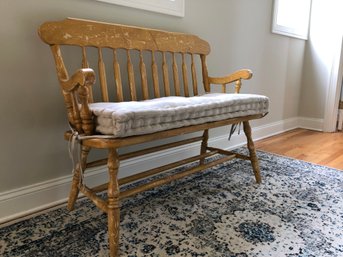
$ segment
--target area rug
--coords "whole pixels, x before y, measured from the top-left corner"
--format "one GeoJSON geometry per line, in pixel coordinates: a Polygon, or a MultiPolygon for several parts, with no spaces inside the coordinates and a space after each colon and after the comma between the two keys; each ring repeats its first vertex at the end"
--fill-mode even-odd
{"type": "MultiPolygon", "coordinates": [[[[160,256],[223,257],[271,256],[276,257],[343,257],[343,172],[325,167],[262,152],[258,152],[263,180],[262,184],[256,185],[249,161],[234,160],[201,173],[135,196],[123,201],[121,215],[120,256],[136,257],[143,256],[156,257],[160,256]]],[[[106,215],[100,212],[88,200],[78,201],[75,211],[69,212],[63,207],[0,229],[0,256],[66,256],[70,257],[83,256],[108,256],[107,233],[107,222],[106,215]]]]}

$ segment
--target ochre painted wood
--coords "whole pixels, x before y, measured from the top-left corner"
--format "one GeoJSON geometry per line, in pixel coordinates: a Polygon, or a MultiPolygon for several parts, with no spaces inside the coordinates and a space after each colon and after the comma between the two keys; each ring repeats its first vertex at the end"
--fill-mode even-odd
{"type": "MultiPolygon", "coordinates": [[[[89,68],[89,64],[87,58],[86,48],[84,47],[82,47],[82,68],[89,68]]],[[[91,103],[93,103],[94,100],[93,97],[92,89],[93,91],[92,85],[89,85],[88,87],[89,93],[88,91],[89,95],[88,102],[91,103]]]]}
{"type": "MultiPolygon", "coordinates": [[[[202,140],[201,145],[200,152],[201,156],[203,154],[205,154],[208,149],[208,144],[209,134],[209,130],[207,129],[205,129],[202,136],[202,140]]],[[[204,160],[206,159],[202,158],[200,161],[201,164],[204,164],[204,160]]]]}
{"type": "Polygon", "coordinates": [[[261,183],[262,180],[261,179],[260,170],[258,160],[255,149],[253,140],[252,139],[252,134],[250,125],[248,121],[243,121],[243,129],[245,134],[247,138],[247,145],[250,155],[250,159],[253,169],[254,175],[255,173],[255,178],[257,183],[261,183]]]}
{"type": "Polygon", "coordinates": [[[86,186],[84,185],[80,185],[79,187],[81,192],[87,197],[102,211],[106,213],[108,212],[108,203],[104,200],[96,195],[95,192],[86,186]]]}
{"type": "MultiPolygon", "coordinates": [[[[78,103],[77,96],[75,92],[73,92],[69,95],[71,95],[71,104],[72,110],[73,124],[72,124],[74,128],[78,131],[82,131],[82,122],[80,113],[81,111],[78,107],[78,103]]],[[[81,101],[85,102],[84,101],[84,98],[85,94],[82,94],[81,98],[80,96],[81,101]]],[[[84,87],[77,91],[82,92],[86,89],[86,88],[87,87],[84,87]]],[[[83,112],[85,109],[83,108],[83,112]]],[[[87,108],[86,106],[85,108],[87,108]]],[[[86,96],[87,98],[87,95],[86,96]]]]}
{"type": "Polygon", "coordinates": [[[145,148],[145,149],[125,154],[119,156],[119,160],[124,160],[137,157],[142,155],[160,151],[173,148],[178,146],[190,144],[195,142],[200,141],[204,138],[202,137],[192,137],[194,138],[185,139],[178,141],[149,148],[145,148]]]}
{"type": "Polygon", "coordinates": [[[140,51],[140,67],[141,83],[143,94],[143,99],[145,100],[149,99],[149,93],[148,88],[147,75],[145,63],[144,63],[142,51],[140,51]]]}
{"type": "Polygon", "coordinates": [[[223,77],[209,77],[209,83],[214,84],[226,84],[234,82],[241,79],[245,79],[246,80],[251,78],[253,74],[251,71],[251,70],[246,69],[242,69],[231,74],[223,77]]]}
{"type": "Polygon", "coordinates": [[[193,93],[194,95],[198,95],[198,89],[197,78],[195,64],[194,60],[194,56],[195,55],[191,54],[191,65],[192,79],[193,93]]]}
{"type": "Polygon", "coordinates": [[[173,64],[172,62],[173,73],[173,77],[175,93],[176,96],[180,96],[181,94],[180,84],[178,70],[178,66],[177,66],[175,53],[173,51],[172,56],[173,64]]]}
{"type": "MultiPolygon", "coordinates": [[[[84,87],[79,87],[77,91],[80,101],[81,105],[79,115],[81,120],[81,124],[82,130],[86,135],[92,135],[94,132],[95,126],[94,121],[91,117],[91,112],[89,107],[87,103],[87,101],[89,97],[89,91],[87,86],[82,86],[84,87]]],[[[74,109],[78,109],[75,106],[74,109]]]]}
{"type": "Polygon", "coordinates": [[[188,78],[187,74],[188,74],[186,62],[185,58],[185,54],[183,52],[182,57],[182,70],[183,80],[184,90],[184,94],[186,97],[190,96],[189,93],[188,82],[188,78]]]}
{"type": "Polygon", "coordinates": [[[108,155],[108,160],[109,182],[107,191],[108,201],[107,208],[109,241],[110,249],[110,256],[117,256],[119,249],[119,235],[120,213],[120,209],[119,211],[120,206],[119,202],[120,192],[119,188],[118,179],[119,164],[117,150],[110,147],[108,155]]]}
{"type": "Polygon", "coordinates": [[[210,85],[209,81],[208,72],[206,61],[206,55],[201,55],[202,74],[204,88],[205,90],[205,92],[210,92],[210,85]]]}
{"type": "Polygon", "coordinates": [[[221,92],[224,93],[226,93],[226,84],[222,84],[222,88],[221,92]]]}
{"type": "Polygon", "coordinates": [[[123,90],[123,88],[121,76],[120,66],[118,62],[117,56],[117,52],[115,48],[113,51],[113,60],[114,78],[116,86],[117,100],[119,102],[120,102],[124,101],[123,90]]]}
{"type": "Polygon", "coordinates": [[[116,24],[70,18],[56,22],[47,22],[41,25],[39,32],[41,37],[44,42],[50,45],[63,45],[61,44],[100,47],[104,48],[150,50],[165,52],[172,52],[177,49],[180,52],[209,55],[210,49],[209,44],[205,41],[196,36],[187,34],[163,31],[116,24]]]}
{"type": "MultiPolygon", "coordinates": [[[[92,69],[80,69],[76,71],[70,79],[66,79],[64,80],[60,79],[60,83],[64,99],[67,112],[68,120],[71,126],[79,132],[83,131],[82,130],[82,123],[80,114],[80,110],[77,98],[78,98],[76,94],[79,92],[83,92],[83,90],[79,90],[78,86],[81,85],[87,88],[93,85],[95,81],[95,75],[92,69]]],[[[80,108],[84,111],[87,109],[87,105],[80,108]]],[[[88,117],[83,116],[89,121],[90,113],[87,114],[88,117]]],[[[67,77],[67,73],[63,73],[63,68],[61,68],[61,72],[67,77]]],[[[86,95],[87,99],[89,99],[89,95],[86,95]]],[[[64,68],[63,61],[61,66],[64,68]]],[[[59,59],[58,55],[55,59],[59,59]]],[[[55,63],[59,64],[59,60],[55,63]]],[[[80,99],[84,99],[81,95],[80,99]]],[[[60,67],[57,67],[58,70],[60,67]]]]}
{"type": "Polygon", "coordinates": [[[64,64],[60,48],[60,46],[55,44],[52,44],[51,47],[51,51],[52,51],[55,62],[58,78],[60,82],[67,81],[69,78],[67,71],[64,64]]]}
{"type": "Polygon", "coordinates": [[[151,182],[146,183],[144,186],[140,187],[133,188],[125,191],[121,193],[121,198],[124,198],[156,187],[162,185],[169,183],[173,181],[190,175],[198,172],[202,170],[207,169],[221,163],[231,160],[236,157],[234,155],[230,155],[214,161],[201,165],[195,167],[185,171],[175,174],[159,179],[157,179],[151,182]]]}
{"type": "Polygon", "coordinates": [[[60,82],[62,90],[67,93],[71,93],[76,91],[79,86],[90,86],[94,84],[95,82],[95,74],[93,70],[89,68],[82,68],[78,70],[71,76],[71,78],[70,79],[62,80],[60,82]]]}
{"type": "Polygon", "coordinates": [[[89,63],[87,59],[86,47],[82,47],[82,68],[89,68],[89,63]]]}
{"type": "MultiPolygon", "coordinates": [[[[183,140],[161,145],[155,147],[147,148],[137,151],[124,154],[120,155],[119,158],[120,161],[126,160],[132,158],[133,158],[144,155],[144,154],[148,154],[168,149],[175,147],[192,143],[203,140],[203,137],[195,137],[193,138],[185,139],[183,140]]],[[[94,161],[87,163],[87,168],[97,167],[98,166],[105,165],[107,162],[107,157],[106,159],[102,159],[94,161]]]]}
{"type": "Polygon", "coordinates": [[[182,165],[189,164],[193,162],[197,161],[200,159],[207,158],[217,154],[217,151],[213,151],[204,154],[183,159],[183,160],[171,163],[161,166],[157,168],[154,168],[150,170],[140,173],[127,177],[120,179],[119,182],[120,185],[125,184],[145,178],[168,170],[173,169],[182,165]]]}
{"type": "Polygon", "coordinates": [[[127,52],[127,64],[128,76],[128,80],[130,91],[131,97],[131,101],[136,101],[137,99],[135,83],[134,73],[133,66],[131,59],[130,53],[127,49],[126,54],[127,52]]]}
{"type": "Polygon", "coordinates": [[[98,58],[99,74],[100,82],[102,97],[102,101],[107,102],[109,101],[109,99],[107,85],[106,73],[105,66],[103,59],[102,50],[101,48],[98,48],[98,58]]]}
{"type": "Polygon", "coordinates": [[[90,149],[89,147],[81,146],[81,154],[80,163],[78,163],[73,172],[73,176],[71,190],[69,195],[68,204],[67,206],[69,210],[73,210],[76,201],[79,193],[79,184],[80,186],[83,173],[86,168],[87,164],[87,159],[90,149]]]}
{"type": "Polygon", "coordinates": [[[242,69],[242,70],[237,71],[227,76],[223,77],[208,77],[209,84],[217,84],[222,85],[222,92],[226,93],[226,85],[231,83],[234,82],[235,82],[235,93],[239,93],[242,84],[241,81],[242,79],[246,80],[251,78],[253,74],[251,71],[251,70],[246,69],[242,69]]]}
{"type": "Polygon", "coordinates": [[[166,53],[164,52],[162,53],[163,57],[162,67],[163,71],[163,77],[165,96],[169,96],[171,95],[170,91],[169,78],[168,69],[168,65],[166,59],[166,53]]]}
{"type": "Polygon", "coordinates": [[[152,61],[152,76],[153,82],[154,94],[155,98],[159,98],[161,96],[160,93],[159,84],[158,73],[158,69],[155,58],[155,52],[153,51],[151,51],[152,61]]]}
{"type": "Polygon", "coordinates": [[[220,84],[222,87],[222,92],[225,93],[226,91],[226,85],[231,83],[234,82],[235,82],[235,93],[237,93],[238,94],[241,89],[242,83],[241,79],[249,79],[252,77],[252,73],[251,70],[246,69],[242,69],[242,70],[237,71],[227,76],[218,78],[213,77],[209,77],[208,79],[210,84],[220,84]]]}
{"type": "MultiPolygon", "coordinates": [[[[75,202],[80,191],[91,200],[101,210],[107,213],[110,257],[118,257],[119,245],[120,199],[176,180],[234,158],[250,159],[257,183],[261,183],[261,178],[254,146],[252,139],[249,121],[263,117],[263,115],[251,115],[162,131],[150,134],[120,138],[95,134],[95,120],[88,104],[94,101],[92,91],[97,95],[101,94],[103,101],[111,101],[109,93],[116,89],[115,95],[116,101],[122,102],[128,93],[131,101],[146,99],[153,97],[169,96],[173,95],[182,96],[198,95],[200,91],[210,92],[210,84],[218,84],[225,88],[227,83],[235,83],[235,92],[239,93],[242,79],[249,79],[252,74],[250,70],[241,70],[222,78],[209,77],[206,62],[206,57],[210,51],[209,43],[193,35],[84,20],[74,19],[68,19],[58,22],[46,22],[39,28],[39,34],[43,41],[50,45],[55,61],[58,78],[65,103],[68,120],[72,127],[79,134],[77,143],[81,145],[81,157],[75,168],[68,206],[72,210],[75,202]],[[200,154],[142,172],[122,179],[118,179],[118,173],[120,161],[176,147],[193,143],[201,140],[200,154]],[[249,151],[249,156],[242,155],[208,146],[209,134],[209,129],[243,122],[249,151]],[[60,45],[69,45],[78,46],[82,50],[81,67],[69,76],[60,49],[60,45]],[[89,168],[104,164],[108,167],[109,178],[108,183],[89,188],[83,180],[83,172],[89,168]],[[120,148],[202,131],[202,136],[196,136],[192,138],[183,139],[140,150],[118,155],[120,148]],[[182,172],[152,180],[146,183],[121,192],[118,186],[161,173],[192,162],[198,162],[195,166],[182,172]],[[92,148],[105,149],[109,150],[107,158],[94,161],[87,163],[87,156],[92,148]],[[87,50],[90,46],[98,51],[98,68],[93,70],[87,58],[87,50]],[[195,59],[200,56],[202,85],[198,85],[195,59]],[[114,85],[107,85],[106,68],[113,68],[114,85]],[[108,47],[113,53],[113,61],[106,65],[103,55],[108,47]],[[151,74],[147,74],[148,70],[144,60],[147,53],[151,53],[151,74]],[[205,163],[205,158],[211,157],[219,153],[225,156],[205,163]],[[100,197],[95,193],[107,190],[107,198],[100,197]],[[192,88],[189,87],[188,77],[192,79],[192,88]],[[121,60],[120,50],[127,56],[121,60]],[[160,91],[160,80],[163,85],[163,95],[160,91]],[[99,80],[99,88],[95,83],[96,76],[99,80]],[[178,57],[181,57],[181,65],[178,67],[178,57]],[[156,56],[161,56],[161,62],[156,60],[156,56]],[[179,68],[182,75],[181,82],[179,76],[179,68]],[[187,60],[190,55],[190,68],[187,60]],[[126,79],[122,81],[122,72],[126,79]],[[99,70],[97,76],[94,70],[99,70]]],[[[65,134],[65,139],[71,140],[76,134],[68,130],[65,134]]]]}
{"type": "Polygon", "coordinates": [[[240,79],[236,81],[235,84],[235,93],[239,93],[241,88],[242,82],[241,84],[241,79],[240,79]]]}

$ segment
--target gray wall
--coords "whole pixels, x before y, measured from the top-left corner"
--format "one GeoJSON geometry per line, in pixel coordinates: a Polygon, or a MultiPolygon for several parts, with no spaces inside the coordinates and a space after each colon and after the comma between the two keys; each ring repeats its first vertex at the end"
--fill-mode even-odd
{"type": "Polygon", "coordinates": [[[52,58],[49,48],[39,40],[36,32],[39,25],[48,20],[58,20],[67,17],[84,18],[185,32],[196,34],[210,42],[212,51],[208,59],[208,65],[211,76],[224,75],[240,68],[251,68],[254,73],[253,79],[243,85],[243,92],[266,94],[271,98],[270,113],[265,119],[252,123],[257,126],[298,116],[298,110],[303,59],[305,45],[304,41],[277,35],[271,33],[272,0],[253,1],[249,0],[186,0],[186,14],[184,18],[180,18],[112,5],[90,0],[0,0],[0,11],[1,59],[0,63],[1,81],[0,107],[1,111],[0,120],[1,149],[0,162],[0,192],[2,192],[70,174],[71,166],[67,151],[67,144],[63,139],[63,133],[67,128],[63,103],[58,86],[52,58]]]}

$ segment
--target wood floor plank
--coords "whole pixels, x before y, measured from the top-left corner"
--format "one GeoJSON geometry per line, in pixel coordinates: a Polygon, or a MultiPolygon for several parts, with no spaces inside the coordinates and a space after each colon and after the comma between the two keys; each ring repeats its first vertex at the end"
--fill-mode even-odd
{"type": "Polygon", "coordinates": [[[260,150],[277,154],[318,164],[343,170],[343,132],[327,133],[304,129],[295,129],[290,131],[264,139],[256,141],[255,144],[256,148],[260,150]]]}

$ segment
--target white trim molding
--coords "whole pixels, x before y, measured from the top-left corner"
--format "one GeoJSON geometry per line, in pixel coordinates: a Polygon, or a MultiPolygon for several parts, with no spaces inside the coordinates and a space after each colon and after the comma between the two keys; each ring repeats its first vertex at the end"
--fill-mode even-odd
{"type": "Polygon", "coordinates": [[[124,6],[156,12],[180,17],[184,17],[185,13],[185,0],[95,0],[97,1],[124,6]]]}
{"type": "Polygon", "coordinates": [[[300,1],[294,0],[274,0],[274,7],[272,25],[272,32],[278,34],[297,38],[307,40],[308,36],[310,20],[311,8],[312,0],[304,0],[300,1]]]}
{"type": "Polygon", "coordinates": [[[299,117],[298,120],[298,127],[301,128],[313,130],[319,131],[323,131],[324,124],[324,120],[322,119],[313,118],[299,117]]]}
{"type": "Polygon", "coordinates": [[[335,52],[333,56],[333,61],[330,74],[330,80],[328,84],[327,91],[327,95],[324,116],[324,123],[323,130],[326,132],[333,132],[337,130],[338,109],[343,83],[343,32],[341,28],[341,33],[339,42],[341,43],[336,47],[335,52]]]}
{"type": "MultiPolygon", "coordinates": [[[[66,176],[31,185],[6,192],[0,193],[0,203],[1,209],[0,220],[0,224],[11,222],[14,220],[66,203],[71,183],[71,175],[66,176]]],[[[120,174],[127,176],[137,173],[139,170],[151,168],[198,154],[200,143],[193,143],[189,145],[174,148],[171,150],[167,150],[157,153],[148,154],[142,157],[130,159],[121,163],[121,170],[120,174]]],[[[278,134],[293,129],[300,127],[321,130],[323,122],[321,119],[313,119],[296,117],[252,128],[253,140],[257,140],[278,134]]],[[[228,142],[228,135],[226,135],[210,138],[209,143],[212,146],[230,149],[236,148],[245,144],[246,139],[242,130],[239,134],[235,133],[228,142]]],[[[85,177],[86,181],[90,186],[105,183],[108,177],[106,167],[102,166],[88,171],[85,177]]]]}

